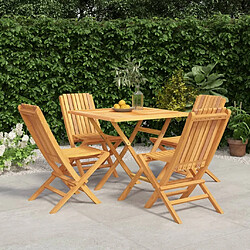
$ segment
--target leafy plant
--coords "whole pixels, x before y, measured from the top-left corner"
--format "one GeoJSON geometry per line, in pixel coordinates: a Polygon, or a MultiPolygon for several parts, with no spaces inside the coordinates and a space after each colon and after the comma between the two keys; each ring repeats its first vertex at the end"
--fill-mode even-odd
{"type": "Polygon", "coordinates": [[[7,133],[0,132],[0,172],[1,172],[5,169],[9,170],[13,166],[21,166],[26,165],[33,161],[35,156],[34,149],[36,148],[35,143],[32,137],[31,138],[27,135],[24,134],[23,128],[23,124],[18,123],[16,126],[11,132],[7,133]]]}
{"type": "Polygon", "coordinates": [[[234,106],[227,107],[232,111],[230,119],[228,124],[228,128],[230,131],[230,137],[236,140],[242,140],[242,143],[245,143],[250,137],[250,115],[245,112],[247,111],[242,110],[242,104],[241,102],[239,107],[236,106],[236,102],[235,101],[234,106]]]}
{"type": "Polygon", "coordinates": [[[202,19],[209,17],[215,13],[229,14],[234,17],[244,13],[249,15],[249,3],[245,0],[229,0],[225,1],[213,0],[207,0],[203,1],[195,0],[158,0],[157,2],[153,0],[75,0],[0,0],[0,15],[7,14],[31,16],[40,14],[52,17],[76,18],[77,14],[82,18],[87,16],[91,16],[95,17],[99,20],[116,19],[120,18],[125,19],[131,17],[148,18],[157,17],[180,18],[188,16],[196,16],[202,19]]]}
{"type": "MultiPolygon", "coordinates": [[[[20,103],[36,104],[41,107],[53,133],[60,142],[68,142],[58,99],[59,95],[67,93],[82,93],[87,92],[92,94],[97,108],[110,107],[120,99],[132,95],[133,89],[129,88],[118,89],[114,82],[114,65],[118,68],[124,61],[125,56],[129,55],[133,58],[139,58],[143,67],[143,76],[148,79],[147,83],[140,88],[144,95],[144,105],[150,107],[156,107],[156,96],[158,92],[166,82],[165,78],[170,78],[174,70],[181,67],[185,73],[191,70],[190,65],[206,65],[211,62],[217,62],[216,68],[219,72],[223,72],[227,81],[222,86],[228,90],[227,97],[231,100],[242,101],[246,111],[250,112],[250,99],[249,90],[250,86],[249,63],[249,38],[250,16],[240,16],[237,20],[225,15],[221,15],[202,20],[191,17],[175,20],[159,18],[150,20],[133,18],[122,20],[99,22],[92,18],[84,18],[80,20],[70,19],[54,19],[43,17],[32,18],[22,17],[0,18],[0,131],[9,131],[16,124],[22,120],[17,108],[20,103]]],[[[102,122],[102,127],[107,134],[115,134],[111,123],[102,122]]],[[[130,134],[134,128],[134,124],[129,125],[121,123],[122,128],[125,133],[130,134]]],[[[162,123],[151,120],[147,122],[151,128],[162,128],[162,123]]],[[[180,134],[183,127],[174,126],[175,134],[180,134]]],[[[146,136],[144,132],[138,136],[146,136]]],[[[230,100],[229,105],[234,105],[230,100]]]]}
{"type": "Polygon", "coordinates": [[[140,62],[137,62],[136,59],[132,59],[132,61],[130,58],[125,60],[125,64],[120,68],[115,68],[115,77],[114,81],[117,85],[119,89],[121,85],[122,86],[127,86],[129,87],[139,85],[142,83],[145,83],[147,79],[143,77],[142,73],[140,71],[140,62]]]}
{"type": "Polygon", "coordinates": [[[191,72],[189,72],[184,75],[184,79],[186,83],[192,85],[200,94],[209,95],[221,95],[227,99],[228,102],[228,99],[224,96],[227,92],[228,91],[224,88],[222,86],[225,81],[224,76],[223,74],[213,73],[211,73],[215,66],[216,66],[216,62],[215,64],[210,64],[206,66],[195,66],[193,67],[191,72]]]}
{"type": "Polygon", "coordinates": [[[171,77],[167,81],[165,85],[161,88],[157,95],[156,100],[157,107],[170,110],[178,110],[182,111],[185,110],[189,110],[193,104],[194,100],[197,95],[197,91],[191,86],[187,85],[184,81],[183,76],[183,70],[179,69],[179,70],[174,71],[171,77]]]}

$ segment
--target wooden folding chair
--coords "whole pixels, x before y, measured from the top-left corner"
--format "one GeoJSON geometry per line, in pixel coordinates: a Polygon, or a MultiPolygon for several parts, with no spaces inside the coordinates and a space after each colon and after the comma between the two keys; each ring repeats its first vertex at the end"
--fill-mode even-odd
{"type": "Polygon", "coordinates": [[[44,189],[48,189],[63,197],[50,212],[51,214],[57,212],[68,200],[72,195],[79,192],[79,190],[84,192],[95,204],[100,203],[99,199],[90,191],[86,184],[89,178],[100,165],[109,157],[109,152],[103,151],[86,146],[81,146],[76,148],[64,149],[60,149],[60,148],[49,127],[44,117],[42,112],[38,106],[22,104],[17,107],[29,131],[41,152],[53,170],[49,178],[28,200],[35,200],[44,189]],[[90,158],[97,158],[94,164],[90,167],[88,171],[81,176],[78,175],[72,165],[74,161],[82,159],[87,159],[90,158]],[[60,178],[69,189],[70,190],[66,193],[50,185],[50,184],[56,177],[60,178]]]}
{"type": "Polygon", "coordinates": [[[150,182],[155,190],[153,194],[145,205],[146,208],[150,208],[158,198],[162,199],[174,219],[177,223],[181,223],[180,219],[173,207],[173,205],[208,198],[218,213],[224,213],[208,189],[205,184],[205,180],[201,179],[208,167],[218,146],[223,134],[230,116],[231,111],[224,108],[203,109],[190,113],[187,120],[182,134],[176,149],[137,155],[141,165],[139,170],[119,198],[119,200],[124,200],[138,179],[150,182]],[[147,164],[151,161],[161,161],[166,162],[166,164],[159,175],[162,175],[160,183],[147,164]],[[169,180],[174,171],[189,171],[193,176],[175,180],[169,180]],[[200,195],[189,197],[198,184],[204,193],[200,195]],[[173,196],[181,194],[181,196],[175,200],[169,200],[168,196],[173,196]],[[141,176],[143,172],[146,177],[141,176]],[[165,191],[170,191],[166,193],[165,191]]]}
{"type": "MultiPolygon", "coordinates": [[[[220,96],[203,95],[199,95],[196,99],[194,104],[193,107],[192,111],[195,111],[199,109],[208,108],[223,108],[226,102],[226,99],[220,96]]],[[[176,137],[171,137],[163,138],[160,143],[159,148],[162,150],[167,150],[163,147],[166,146],[176,148],[177,144],[178,145],[180,138],[180,136],[174,136],[176,137]]],[[[207,169],[206,172],[211,178],[217,182],[221,182],[220,181],[211,171],[207,169]]],[[[150,139],[154,144],[157,139],[158,138],[152,137],[150,139]]]]}
{"type": "MultiPolygon", "coordinates": [[[[83,117],[74,115],[67,112],[73,110],[78,110],[95,109],[95,107],[92,95],[88,93],[77,93],[75,94],[64,94],[59,97],[60,104],[66,130],[71,147],[74,148],[76,142],[80,142],[84,145],[92,145],[101,144],[104,151],[108,151],[106,143],[96,130],[92,124],[87,117],[83,117]]],[[[106,135],[113,144],[116,149],[122,141],[120,137],[116,136],[106,135]]],[[[107,162],[109,163],[100,166],[100,168],[111,167],[113,164],[111,157],[108,157],[107,162]]],[[[112,173],[116,177],[118,177],[116,170],[112,173]]],[[[88,167],[83,167],[84,171],[88,169],[88,167]]],[[[77,160],[76,164],[78,165],[79,163],[77,160]]],[[[100,125],[98,121],[97,122],[100,128],[100,125]]]]}

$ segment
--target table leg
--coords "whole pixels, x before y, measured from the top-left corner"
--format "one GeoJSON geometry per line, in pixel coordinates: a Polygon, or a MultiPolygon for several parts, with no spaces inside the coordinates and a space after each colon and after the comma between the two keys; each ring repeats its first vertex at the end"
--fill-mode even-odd
{"type": "MultiPolygon", "coordinates": [[[[116,122],[111,122],[114,127],[120,136],[123,140],[123,141],[127,147],[133,157],[139,166],[140,166],[140,163],[138,157],[137,159],[137,155],[135,151],[131,145],[131,142],[133,142],[129,140],[120,128],[116,122]]],[[[135,135],[137,134],[138,130],[137,130],[135,135]]],[[[139,127],[138,128],[139,130],[139,127]]]]}
{"type": "Polygon", "coordinates": [[[151,152],[156,152],[156,151],[158,148],[160,144],[161,140],[162,140],[169,125],[171,119],[166,119],[164,124],[158,137],[155,143],[154,144],[153,148],[152,148],[151,152]]]}
{"type": "MultiPolygon", "coordinates": [[[[141,165],[140,159],[138,157],[133,148],[128,146],[130,151],[132,155],[135,159],[138,164],[139,168],[139,170],[134,176],[131,181],[118,199],[120,201],[125,199],[135,184],[138,179],[141,178],[141,174],[146,171],[145,170],[141,165]]],[[[156,152],[156,151],[159,146],[162,139],[163,138],[168,127],[171,119],[166,119],[166,120],[156,141],[151,151],[152,152],[156,152]]],[[[119,133],[119,129],[117,127],[116,129],[117,131],[120,135],[123,138],[121,133],[122,131],[119,133]]],[[[151,174],[145,173],[147,177],[148,176],[151,174]]],[[[146,177],[151,184],[153,185],[151,181],[146,177]]],[[[115,125],[112,122],[113,126],[115,125]]]]}
{"type": "MultiPolygon", "coordinates": [[[[129,139],[126,144],[124,141],[125,145],[120,155],[119,154],[116,150],[114,146],[111,142],[102,131],[101,129],[93,118],[89,118],[89,119],[95,128],[105,141],[116,158],[116,160],[113,165],[113,166],[109,168],[109,169],[102,179],[95,188],[95,190],[100,190],[102,187],[104,185],[119,163],[131,179],[132,177],[132,173],[125,163],[122,159],[128,149],[128,147],[127,143],[131,144],[133,141],[135,137],[142,122],[143,121],[138,121],[136,126],[129,139]]],[[[127,138],[125,135],[124,136],[127,138]]]]}

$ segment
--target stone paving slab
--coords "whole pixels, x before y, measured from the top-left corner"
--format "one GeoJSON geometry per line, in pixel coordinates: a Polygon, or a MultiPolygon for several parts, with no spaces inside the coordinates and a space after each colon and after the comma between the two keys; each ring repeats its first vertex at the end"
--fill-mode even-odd
{"type": "MultiPolygon", "coordinates": [[[[23,175],[0,176],[0,249],[142,249],[249,249],[250,243],[250,187],[249,182],[250,166],[220,158],[213,158],[210,168],[221,180],[220,184],[213,182],[209,177],[205,176],[208,187],[224,211],[223,215],[217,213],[207,199],[174,206],[184,224],[179,225],[175,223],[164,205],[160,200],[150,209],[145,209],[144,204],[153,192],[151,185],[147,183],[142,183],[133,188],[126,200],[119,202],[117,199],[130,180],[119,166],[118,168],[119,178],[111,177],[101,190],[94,192],[103,203],[95,205],[83,194],[75,196],[67,202],[57,214],[52,215],[48,214],[60,197],[47,190],[32,202],[27,201],[28,197],[49,177],[49,172],[42,172],[23,175]]],[[[92,191],[95,186],[101,179],[106,170],[102,169],[96,172],[89,181],[89,186],[92,191]]],[[[127,164],[133,171],[137,170],[136,164],[128,159],[127,164]]],[[[65,188],[59,179],[54,185],[59,188],[65,188]]],[[[158,172],[158,165],[153,165],[154,172],[158,172]]]]}

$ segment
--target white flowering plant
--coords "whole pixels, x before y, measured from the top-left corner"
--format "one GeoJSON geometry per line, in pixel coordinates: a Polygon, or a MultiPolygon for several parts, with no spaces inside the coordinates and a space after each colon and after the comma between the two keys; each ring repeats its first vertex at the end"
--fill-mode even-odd
{"type": "Polygon", "coordinates": [[[5,169],[10,170],[12,166],[18,166],[23,167],[21,166],[27,165],[35,160],[36,155],[34,151],[36,147],[35,142],[32,137],[30,137],[24,133],[23,128],[23,124],[19,123],[17,123],[15,128],[12,129],[9,133],[5,132],[0,132],[0,172],[1,172],[5,169]]]}

